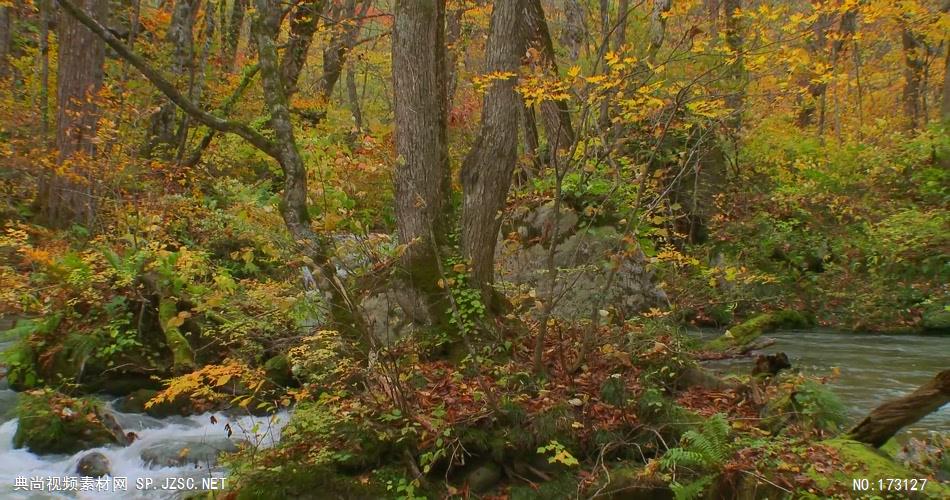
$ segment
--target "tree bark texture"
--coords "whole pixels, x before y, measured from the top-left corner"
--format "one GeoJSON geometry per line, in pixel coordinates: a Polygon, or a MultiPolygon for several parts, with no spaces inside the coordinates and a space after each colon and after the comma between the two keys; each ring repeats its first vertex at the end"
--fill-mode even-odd
{"type": "Polygon", "coordinates": [[[490,85],[483,100],[481,126],[474,145],[463,163],[460,180],[463,188],[462,227],[463,256],[471,263],[471,285],[480,290],[485,304],[491,309],[496,309],[495,293],[492,287],[494,270],[494,255],[501,218],[517,159],[520,97],[516,90],[517,76],[526,41],[521,24],[522,0],[496,0],[493,7],[490,32],[486,48],[486,72],[491,73],[513,73],[510,77],[495,80],[490,85]]]}
{"type": "Polygon", "coordinates": [[[918,128],[926,119],[922,114],[921,98],[923,90],[924,58],[924,48],[919,36],[908,27],[904,28],[901,39],[903,48],[905,65],[904,72],[903,104],[908,126],[912,130],[918,128]]]}
{"type": "Polygon", "coordinates": [[[224,48],[225,64],[233,71],[237,70],[235,66],[236,62],[237,49],[244,20],[248,0],[233,0],[232,8],[226,30],[222,29],[224,36],[224,48]]]}
{"type": "MultiPolygon", "coordinates": [[[[540,0],[526,0],[524,18],[526,30],[529,34],[531,45],[539,53],[541,69],[551,78],[560,78],[554,49],[551,37],[540,0]]],[[[540,106],[541,124],[552,152],[570,148],[574,141],[574,132],[571,122],[570,112],[565,101],[548,99],[541,102],[540,106]]]]}
{"type": "MultiPolygon", "coordinates": [[[[946,123],[950,123],[950,36],[944,41],[945,51],[944,63],[945,62],[942,87],[941,104],[941,119],[946,123]]],[[[944,0],[941,10],[943,13],[950,12],[950,0],[944,0]]],[[[950,158],[947,162],[950,163],[950,158]]]]}
{"type": "Polygon", "coordinates": [[[464,7],[458,7],[448,12],[446,16],[447,67],[447,86],[446,95],[447,103],[446,108],[447,112],[452,112],[454,99],[458,85],[459,57],[459,53],[460,49],[459,44],[462,38],[462,18],[464,14],[464,7]]]}
{"type": "Polygon", "coordinates": [[[444,33],[445,0],[396,0],[393,32],[393,85],[395,100],[395,137],[397,158],[394,172],[395,214],[401,242],[409,246],[402,256],[401,263],[410,297],[401,305],[410,319],[425,324],[439,323],[447,307],[438,284],[439,276],[437,257],[438,249],[446,240],[449,216],[450,173],[447,146],[446,79],[446,61],[444,33]]]}
{"type": "Polygon", "coordinates": [[[12,29],[13,25],[11,8],[0,6],[0,79],[6,78],[10,72],[10,67],[8,59],[10,54],[12,41],[12,29]]]}
{"type": "MultiPolygon", "coordinates": [[[[58,160],[60,164],[75,160],[76,168],[67,168],[65,174],[50,174],[45,177],[40,188],[41,206],[40,210],[41,218],[50,225],[56,227],[69,227],[73,222],[88,225],[93,222],[96,205],[94,195],[94,175],[83,167],[81,158],[90,159],[95,157],[97,125],[101,111],[94,100],[103,84],[104,44],[88,29],[70,16],[63,15],[58,23],[59,52],[58,57],[59,65],[57,77],[57,128],[56,143],[59,153],[58,160]]],[[[105,19],[107,2],[103,0],[82,0],[80,5],[96,19],[105,19]]]]}
{"type": "Polygon", "coordinates": [[[362,24],[360,19],[366,12],[370,6],[370,0],[363,0],[359,14],[357,12],[355,0],[346,0],[343,5],[336,8],[333,17],[336,21],[334,32],[328,44],[323,53],[323,73],[320,83],[320,90],[325,99],[328,99],[340,77],[344,68],[347,54],[356,44],[362,24]]]}
{"type": "Polygon", "coordinates": [[[933,379],[906,396],[886,402],[876,408],[856,426],[849,433],[852,439],[878,447],[882,446],[901,429],[916,422],[950,402],[950,370],[943,370],[933,379]]]}
{"type": "Polygon", "coordinates": [[[666,19],[665,15],[670,9],[672,5],[672,0],[654,0],[654,5],[650,16],[649,35],[648,60],[652,63],[654,62],[657,54],[664,41],[666,32],[666,19]]]}
{"type": "Polygon", "coordinates": [[[326,6],[324,0],[306,0],[295,7],[290,22],[289,34],[285,51],[280,63],[280,74],[288,95],[296,94],[299,77],[304,66],[308,52],[318,25],[318,21],[326,6]]]}
{"type": "Polygon", "coordinates": [[[565,25],[561,35],[561,42],[568,50],[569,57],[571,61],[577,61],[580,55],[580,50],[586,39],[587,33],[584,10],[577,0],[565,0],[564,5],[565,25]]]}
{"type": "Polygon", "coordinates": [[[48,146],[49,126],[49,35],[50,13],[51,7],[50,0],[39,0],[39,15],[40,19],[39,32],[39,39],[38,43],[40,60],[39,61],[39,97],[38,95],[40,114],[40,134],[44,146],[48,146]]]}
{"type": "Polygon", "coordinates": [[[737,131],[741,125],[742,106],[744,101],[744,68],[742,54],[744,41],[741,26],[741,17],[735,14],[742,9],[742,0],[722,0],[722,7],[725,13],[725,37],[728,48],[736,55],[735,61],[730,64],[728,70],[728,78],[730,86],[725,101],[726,105],[732,112],[728,124],[733,131],[737,131]]]}

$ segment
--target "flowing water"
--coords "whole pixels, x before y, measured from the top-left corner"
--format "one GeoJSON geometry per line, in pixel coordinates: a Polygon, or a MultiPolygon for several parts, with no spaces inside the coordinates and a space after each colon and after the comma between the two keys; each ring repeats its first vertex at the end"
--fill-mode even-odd
{"type": "MultiPolygon", "coordinates": [[[[8,389],[5,380],[0,380],[0,500],[59,498],[108,499],[143,498],[155,499],[180,498],[186,493],[206,489],[219,489],[226,485],[226,470],[217,463],[217,455],[222,451],[234,451],[242,441],[265,448],[275,444],[289,415],[285,412],[268,417],[236,417],[219,413],[158,419],[139,414],[122,413],[110,408],[123,430],[136,433],[137,437],[131,445],[124,447],[112,446],[87,450],[71,455],[37,455],[26,450],[13,448],[13,439],[18,423],[13,412],[18,394],[8,389]],[[84,484],[76,470],[79,459],[91,452],[100,452],[108,458],[112,475],[101,481],[87,480],[84,484]],[[74,478],[77,491],[67,490],[69,478],[74,478]],[[224,427],[230,424],[231,436],[224,427]],[[124,489],[120,478],[125,478],[124,489]],[[42,484],[31,480],[42,480],[42,484]]],[[[0,344],[0,353],[7,346],[0,344]]]]}
{"type": "MultiPolygon", "coordinates": [[[[765,349],[767,353],[786,352],[793,368],[815,375],[830,376],[834,367],[841,373],[827,383],[847,407],[852,422],[856,423],[872,409],[888,400],[907,394],[932,378],[939,372],[950,367],[950,336],[897,335],[862,333],[843,333],[815,330],[778,332],[765,335],[776,340],[775,344],[765,349]]],[[[909,426],[903,433],[918,435],[931,432],[950,432],[950,403],[915,424],[909,426]]],[[[721,373],[749,373],[752,366],[751,357],[710,362],[705,366],[721,373]]],[[[716,334],[704,331],[703,336],[716,334]]]]}

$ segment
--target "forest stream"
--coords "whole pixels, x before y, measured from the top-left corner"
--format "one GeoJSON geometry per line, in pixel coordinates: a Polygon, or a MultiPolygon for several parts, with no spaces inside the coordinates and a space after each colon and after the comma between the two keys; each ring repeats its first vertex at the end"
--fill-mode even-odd
{"type": "MultiPolygon", "coordinates": [[[[181,492],[159,489],[166,478],[192,478],[199,487],[203,477],[225,477],[226,471],[216,460],[217,452],[231,450],[250,435],[256,434],[261,446],[272,446],[279,438],[280,430],[289,417],[285,412],[272,417],[229,417],[220,413],[158,419],[138,414],[123,413],[112,410],[123,429],[137,433],[138,439],[130,446],[85,450],[70,456],[61,455],[39,456],[23,449],[13,449],[12,442],[17,423],[11,416],[18,396],[0,380],[0,493],[3,498],[18,498],[13,490],[16,477],[76,477],[76,466],[81,458],[92,451],[102,452],[108,458],[115,476],[128,478],[130,492],[137,480],[152,478],[155,490],[145,498],[177,498],[181,492]],[[233,433],[229,438],[224,427],[229,422],[233,433]]],[[[950,347],[950,337],[903,335],[875,335],[863,333],[831,333],[823,331],[785,331],[768,335],[777,341],[765,351],[787,353],[794,368],[818,375],[829,375],[834,367],[840,368],[840,375],[829,382],[848,409],[851,418],[855,421],[882,402],[911,391],[945,367],[950,347]]],[[[950,404],[901,432],[917,435],[937,431],[950,432],[950,404]]],[[[747,372],[752,358],[740,358],[706,363],[707,367],[722,373],[747,372]]],[[[121,498],[123,494],[95,492],[95,496],[83,498],[121,498]]],[[[36,498],[35,494],[23,493],[22,498],[36,498]]]]}
{"type": "MultiPolygon", "coordinates": [[[[817,330],[801,331],[789,330],[765,335],[776,340],[774,344],[764,349],[766,353],[783,352],[787,354],[793,369],[800,369],[811,375],[830,376],[828,383],[847,408],[851,422],[856,423],[874,408],[888,400],[907,394],[934,377],[936,373],[947,368],[947,363],[950,358],[950,337],[894,334],[844,333],[817,330]],[[831,378],[833,368],[840,368],[840,375],[831,378]]],[[[950,404],[903,430],[900,435],[920,435],[936,431],[945,432],[950,431],[950,404]]],[[[748,373],[752,365],[752,357],[707,362],[704,366],[720,373],[748,373]]]]}

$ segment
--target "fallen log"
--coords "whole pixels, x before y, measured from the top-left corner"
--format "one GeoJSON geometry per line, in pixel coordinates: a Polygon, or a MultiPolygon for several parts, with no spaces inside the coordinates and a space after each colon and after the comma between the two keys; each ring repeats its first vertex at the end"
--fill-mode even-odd
{"type": "Polygon", "coordinates": [[[931,380],[906,396],[886,402],[875,409],[849,432],[849,437],[853,440],[869,444],[875,447],[880,447],[904,427],[916,422],[950,402],[950,370],[944,370],[931,380]]]}

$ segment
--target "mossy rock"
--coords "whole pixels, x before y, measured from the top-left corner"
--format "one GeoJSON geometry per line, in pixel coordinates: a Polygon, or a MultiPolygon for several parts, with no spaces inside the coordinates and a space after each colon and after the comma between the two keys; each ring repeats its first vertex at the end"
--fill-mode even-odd
{"type": "Polygon", "coordinates": [[[267,379],[278,386],[285,387],[293,387],[298,385],[293,375],[290,362],[285,354],[278,354],[267,360],[263,365],[267,379]]]}
{"type": "Polygon", "coordinates": [[[196,413],[196,409],[187,395],[183,394],[170,401],[165,401],[146,407],[146,403],[151,400],[157,395],[159,391],[152,389],[139,389],[122,398],[117,405],[117,409],[123,412],[130,413],[144,413],[155,418],[164,418],[172,416],[188,416],[196,413]]]}
{"type": "Polygon", "coordinates": [[[707,349],[719,351],[740,348],[747,345],[765,333],[773,332],[781,329],[804,328],[814,327],[815,323],[814,319],[800,312],[791,310],[783,310],[758,315],[738,325],[732,326],[721,336],[705,344],[707,349]]]}
{"type": "MultiPolygon", "coordinates": [[[[847,473],[839,471],[832,474],[820,473],[813,470],[808,470],[808,474],[821,488],[830,488],[844,484],[850,487],[853,479],[867,478],[873,485],[878,479],[920,478],[921,474],[910,469],[895,461],[879,450],[863,443],[842,438],[837,438],[821,442],[825,445],[836,450],[843,461],[852,466],[856,466],[856,470],[847,473]]],[[[894,492],[890,495],[884,492],[884,498],[938,498],[943,499],[950,498],[950,487],[937,481],[929,480],[923,492],[894,492]]]]}
{"type": "Polygon", "coordinates": [[[947,309],[947,306],[933,306],[923,311],[920,325],[924,330],[929,332],[950,333],[950,310],[947,309]]]}
{"type": "Polygon", "coordinates": [[[51,391],[31,391],[23,395],[18,405],[18,425],[14,440],[14,448],[26,448],[37,454],[71,454],[86,449],[115,444],[128,444],[125,436],[113,417],[105,411],[100,403],[90,399],[76,399],[51,391]]]}

